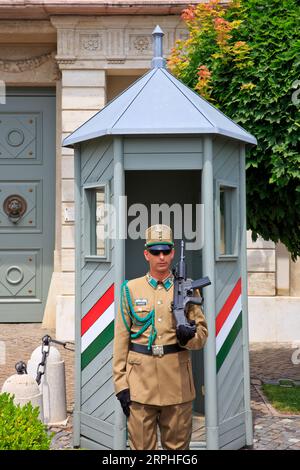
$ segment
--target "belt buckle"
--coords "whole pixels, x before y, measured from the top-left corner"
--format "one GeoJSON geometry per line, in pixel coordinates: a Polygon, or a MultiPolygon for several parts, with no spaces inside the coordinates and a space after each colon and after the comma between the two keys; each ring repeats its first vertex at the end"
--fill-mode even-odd
{"type": "Polygon", "coordinates": [[[164,354],[163,345],[152,345],[152,352],[153,356],[157,356],[162,357],[164,354]]]}

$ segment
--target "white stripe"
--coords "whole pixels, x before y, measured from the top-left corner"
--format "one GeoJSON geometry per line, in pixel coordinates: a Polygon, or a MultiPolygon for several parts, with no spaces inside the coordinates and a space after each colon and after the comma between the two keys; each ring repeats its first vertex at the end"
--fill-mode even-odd
{"type": "Polygon", "coordinates": [[[237,300],[218,334],[216,340],[216,353],[217,355],[227,337],[238,316],[242,309],[241,296],[242,295],[240,295],[237,300]]]}
{"type": "Polygon", "coordinates": [[[96,338],[111,322],[114,318],[114,301],[103,313],[91,327],[84,334],[81,339],[81,352],[83,352],[96,338]]]}

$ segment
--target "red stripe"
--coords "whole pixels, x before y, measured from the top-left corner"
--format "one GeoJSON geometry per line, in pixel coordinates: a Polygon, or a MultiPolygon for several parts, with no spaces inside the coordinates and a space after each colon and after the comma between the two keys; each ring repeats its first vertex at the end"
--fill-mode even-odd
{"type": "Polygon", "coordinates": [[[96,321],[114,301],[114,285],[112,285],[89,311],[83,318],[81,321],[81,335],[83,335],[96,321]]]}
{"type": "Polygon", "coordinates": [[[216,336],[217,336],[223,325],[230,313],[233,307],[241,293],[241,279],[240,277],[228,298],[217,316],[216,321],[216,336]]]}

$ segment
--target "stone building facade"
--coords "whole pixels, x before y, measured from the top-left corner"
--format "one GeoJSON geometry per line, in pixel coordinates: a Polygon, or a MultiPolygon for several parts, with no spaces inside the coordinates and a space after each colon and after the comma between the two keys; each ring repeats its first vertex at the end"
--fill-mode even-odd
{"type": "MultiPolygon", "coordinates": [[[[55,94],[56,110],[55,201],[53,224],[55,228],[55,244],[53,268],[43,318],[44,326],[56,326],[57,338],[71,340],[74,336],[74,185],[73,150],[60,147],[62,139],[94,114],[113,98],[149,69],[152,53],[152,30],[158,23],[164,32],[164,54],[168,54],[176,38],[184,36],[186,32],[180,18],[180,11],[191,2],[185,0],[177,1],[148,0],[140,1],[77,1],[67,0],[63,2],[56,0],[3,0],[0,5],[0,77],[2,90],[18,87],[20,104],[27,89],[51,88],[55,94]]],[[[293,263],[284,245],[260,239],[254,243],[248,233],[248,250],[250,341],[287,341],[300,339],[300,262],[293,263]]],[[[6,109],[3,101],[0,110],[6,109]]]]}

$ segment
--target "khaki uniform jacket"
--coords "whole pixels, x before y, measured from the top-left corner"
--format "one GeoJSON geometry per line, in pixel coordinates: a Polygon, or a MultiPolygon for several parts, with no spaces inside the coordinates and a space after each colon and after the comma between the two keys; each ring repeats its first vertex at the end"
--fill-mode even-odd
{"type": "MultiPolygon", "coordinates": [[[[164,355],[163,357],[146,355],[128,350],[131,342],[147,345],[151,326],[140,336],[132,340],[123,320],[119,306],[117,317],[115,323],[115,329],[113,363],[113,372],[115,392],[130,388],[131,400],[144,404],[162,406],[184,403],[195,399],[195,390],[193,380],[190,354],[189,350],[201,349],[205,344],[208,333],[205,318],[200,307],[195,305],[191,305],[188,314],[188,319],[196,321],[196,335],[183,347],[187,350],[164,355]]],[[[148,273],[147,275],[127,282],[134,311],[140,316],[146,316],[155,307],[155,326],[158,333],[153,344],[160,345],[174,344],[178,342],[176,335],[176,322],[171,309],[171,303],[173,299],[173,275],[159,283],[148,273]]],[[[136,332],[141,328],[132,323],[128,313],[128,304],[124,295],[123,306],[123,311],[128,325],[131,325],[131,334],[136,332]]]]}

